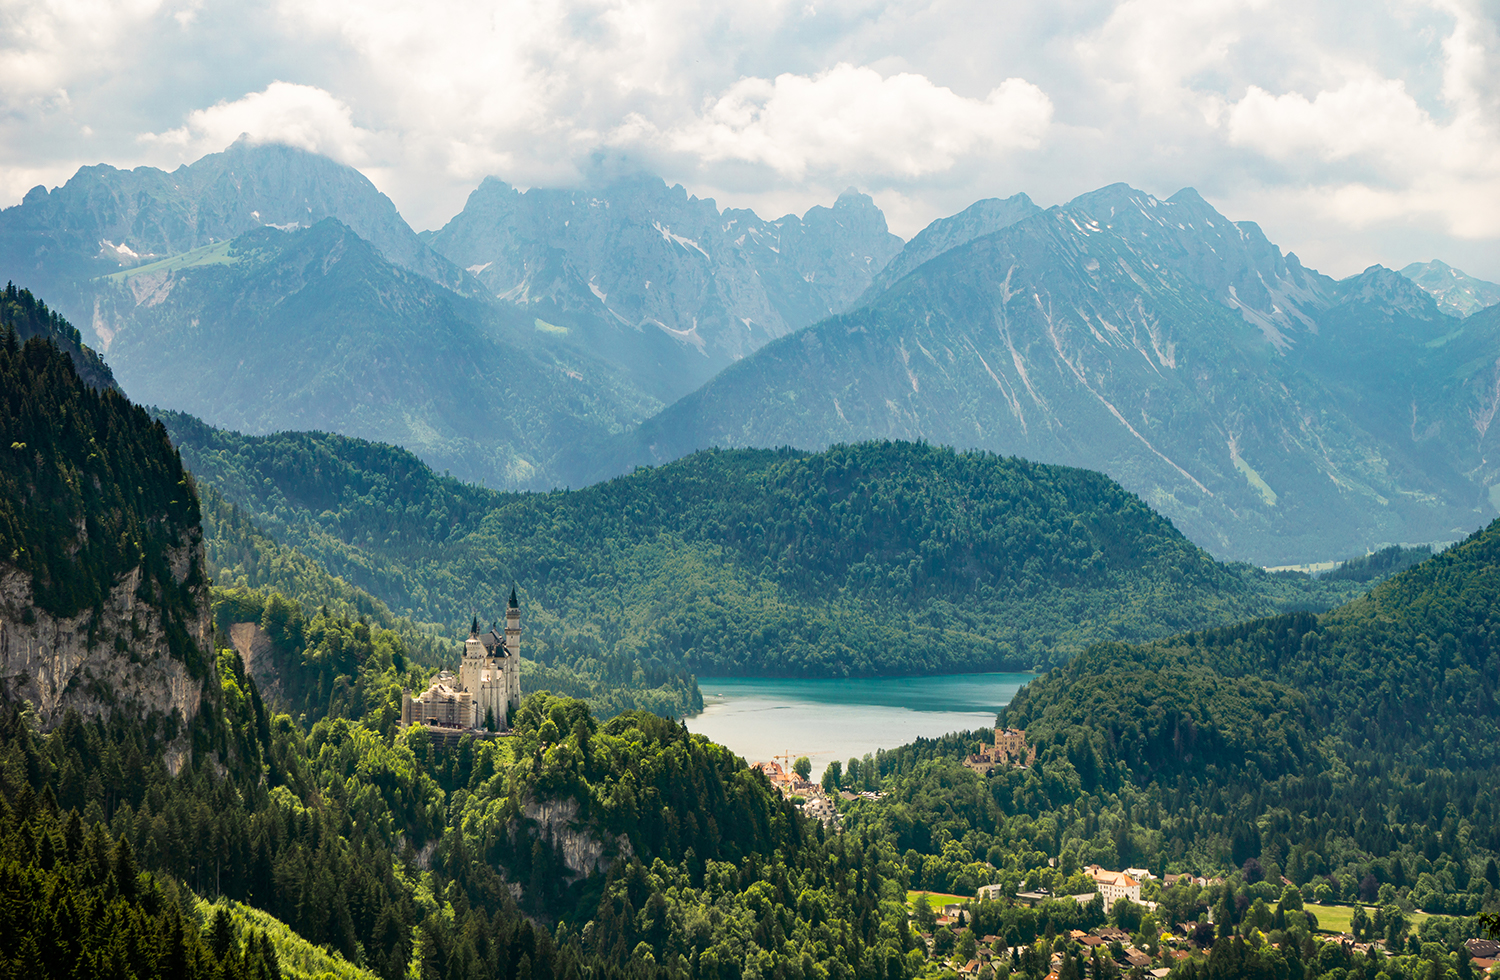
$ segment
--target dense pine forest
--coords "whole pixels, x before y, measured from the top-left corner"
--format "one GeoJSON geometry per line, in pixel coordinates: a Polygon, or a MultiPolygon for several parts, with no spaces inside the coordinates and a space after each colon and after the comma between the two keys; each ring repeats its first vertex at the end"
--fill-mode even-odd
{"type": "Polygon", "coordinates": [[[98,353],[84,344],[79,330],[28,290],[16,287],[14,283],[9,283],[0,294],[0,329],[12,329],[21,343],[35,337],[41,337],[50,341],[69,355],[77,371],[86,383],[95,388],[115,388],[114,375],[98,353]]]}
{"type": "MultiPolygon", "coordinates": [[[[182,625],[195,590],[204,584],[201,567],[181,582],[169,567],[172,553],[193,544],[201,534],[198,502],[188,476],[162,425],[113,389],[94,389],[79,379],[72,360],[45,336],[35,336],[20,345],[17,331],[7,325],[0,335],[0,452],[6,455],[0,471],[0,561],[27,576],[36,608],[61,617],[101,608],[108,592],[126,571],[141,569],[140,595],[154,598],[166,616],[174,654],[187,662],[196,660],[182,625]]],[[[25,308],[30,294],[4,295],[25,308]]],[[[40,319],[46,308],[34,308],[40,319]]]]}
{"type": "MultiPolygon", "coordinates": [[[[1197,929],[1208,959],[1179,971],[1184,976],[1472,976],[1458,942],[1494,929],[1500,909],[1500,715],[1493,700],[1500,683],[1500,655],[1492,636],[1500,609],[1500,527],[1500,522],[1325,615],[1294,614],[1186,635],[1148,645],[1100,644],[1022,690],[999,721],[1023,729],[1040,751],[1037,765],[980,778],[958,763],[985,735],[951,736],[850,762],[840,775],[857,788],[882,787],[887,799],[853,803],[845,827],[886,840],[901,852],[913,887],[964,895],[992,880],[1010,894],[1044,886],[1063,894],[1078,890],[1077,870],[1089,864],[1205,874],[1234,872],[1218,884],[1146,889],[1160,906],[1144,926],[1140,908],[1109,910],[1110,922],[1125,916],[1139,946],[1152,945],[1152,930],[1197,929]],[[1384,947],[1357,954],[1313,943],[1319,916],[1347,915],[1356,907],[1346,932],[1384,947]]],[[[1072,902],[1048,902],[1038,914],[1002,902],[974,908],[985,931],[1029,944],[1061,914],[1051,933],[1103,923],[1105,909],[1079,927],[1072,902]]]]}

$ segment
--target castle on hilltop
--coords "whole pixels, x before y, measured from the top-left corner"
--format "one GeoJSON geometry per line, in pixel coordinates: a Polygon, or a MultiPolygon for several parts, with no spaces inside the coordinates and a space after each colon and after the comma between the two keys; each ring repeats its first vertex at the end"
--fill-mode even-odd
{"type": "Polygon", "coordinates": [[[984,776],[999,768],[1026,767],[1035,762],[1036,748],[1027,744],[1024,731],[1017,729],[1007,729],[996,725],[994,744],[982,747],[978,754],[968,756],[962,764],[984,776]]]}
{"type": "Polygon", "coordinates": [[[520,617],[516,592],[513,587],[508,606],[503,636],[493,629],[481,635],[476,621],[465,644],[458,675],[446,670],[440,672],[425,691],[415,697],[403,691],[401,725],[425,725],[437,732],[454,735],[474,731],[506,731],[521,700],[520,669],[520,617]]]}

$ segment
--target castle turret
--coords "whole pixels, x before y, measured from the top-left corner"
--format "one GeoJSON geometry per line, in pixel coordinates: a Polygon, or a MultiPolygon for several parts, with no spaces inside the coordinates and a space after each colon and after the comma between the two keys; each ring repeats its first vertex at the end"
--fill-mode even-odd
{"type": "Polygon", "coordinates": [[[488,664],[488,654],[478,632],[476,617],[475,625],[471,629],[471,633],[465,642],[459,673],[460,684],[464,690],[474,695],[471,717],[465,722],[470,727],[479,727],[484,721],[482,699],[478,696],[482,690],[488,664]]]}
{"type": "Polygon", "coordinates": [[[520,671],[520,650],[521,634],[519,605],[516,591],[513,586],[509,600],[506,615],[505,637],[504,641],[506,655],[503,672],[505,678],[507,717],[512,716],[519,706],[521,698],[520,671]]]}

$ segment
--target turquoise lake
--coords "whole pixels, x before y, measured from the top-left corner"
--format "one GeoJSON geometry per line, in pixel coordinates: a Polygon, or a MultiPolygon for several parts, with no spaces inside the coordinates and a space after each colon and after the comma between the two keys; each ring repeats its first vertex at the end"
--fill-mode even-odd
{"type": "Polygon", "coordinates": [[[753,764],[786,753],[809,756],[817,779],[829,762],[894,748],[922,737],[934,737],[952,732],[993,727],[997,710],[1010,702],[1019,688],[1037,676],[1029,673],[988,673],[937,677],[830,679],[721,678],[701,677],[697,680],[704,699],[704,712],[686,719],[687,728],[726,746],[753,764]]]}

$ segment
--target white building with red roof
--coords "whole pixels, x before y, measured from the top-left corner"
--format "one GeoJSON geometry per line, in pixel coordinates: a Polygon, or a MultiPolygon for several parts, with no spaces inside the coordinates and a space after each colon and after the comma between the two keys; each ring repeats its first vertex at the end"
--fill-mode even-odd
{"type": "Polygon", "coordinates": [[[1106,909],[1120,898],[1126,898],[1135,903],[1141,903],[1141,884],[1127,873],[1107,870],[1097,865],[1091,865],[1083,869],[1093,880],[1099,892],[1103,896],[1106,909]]]}

